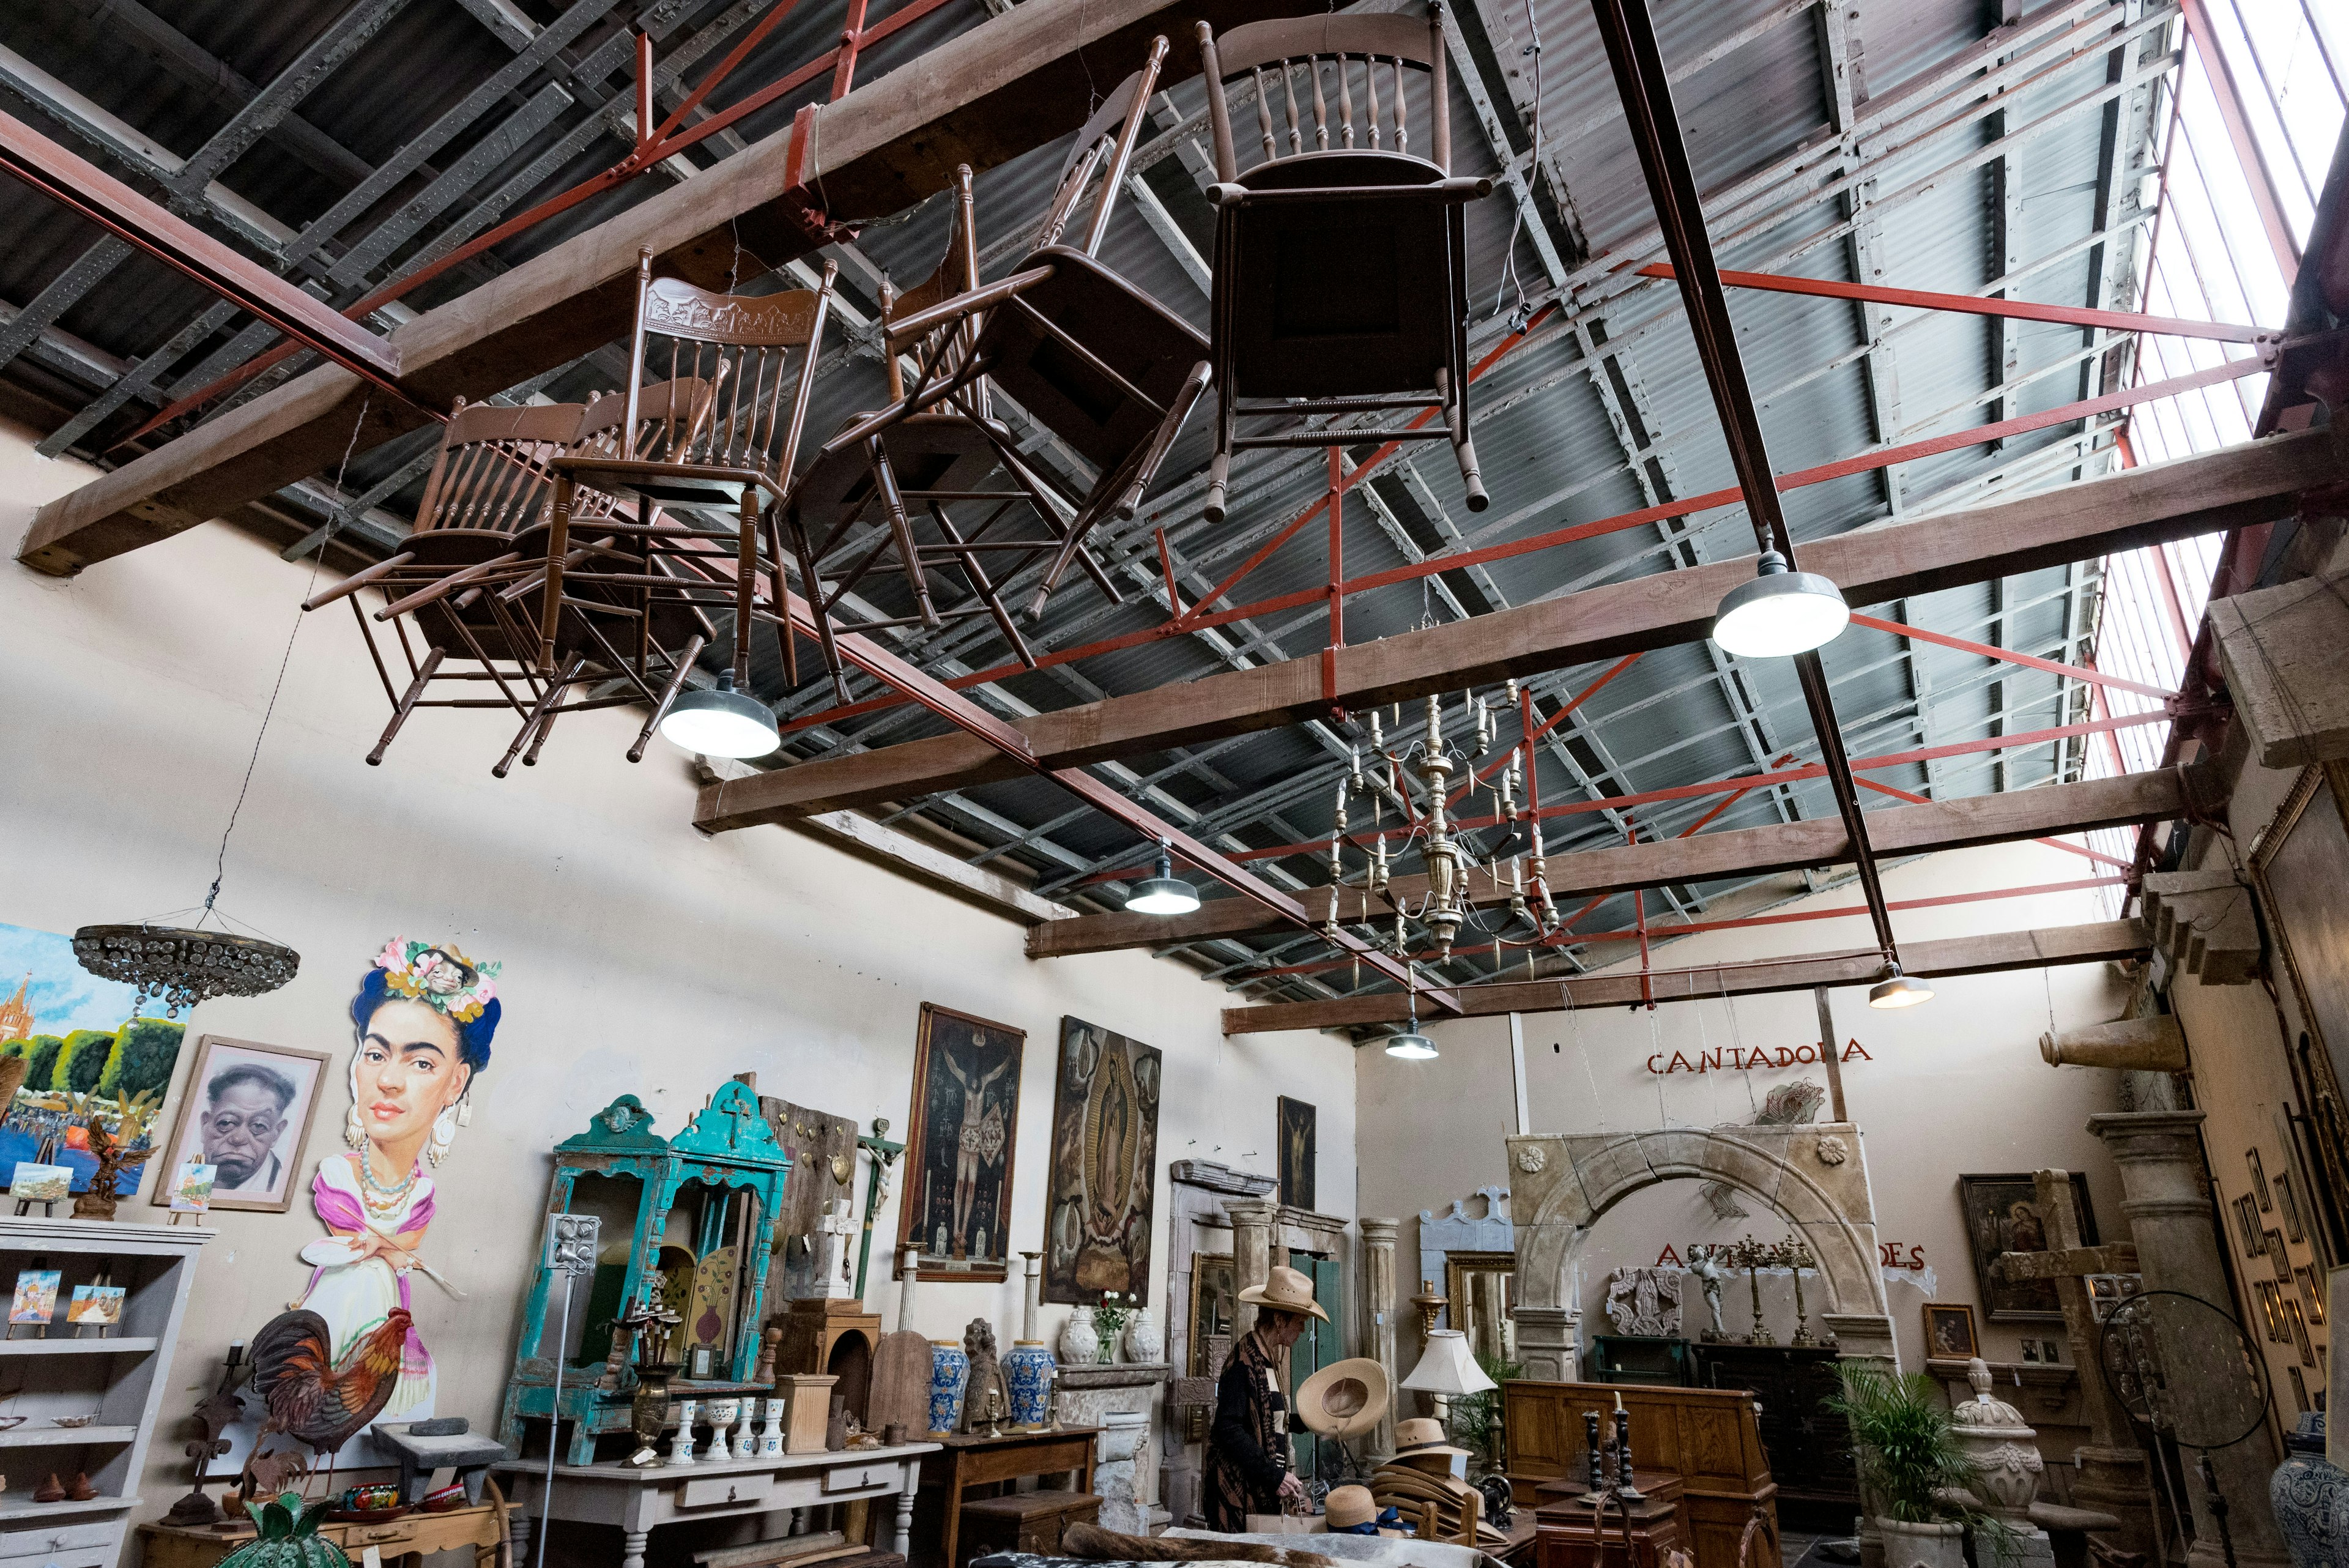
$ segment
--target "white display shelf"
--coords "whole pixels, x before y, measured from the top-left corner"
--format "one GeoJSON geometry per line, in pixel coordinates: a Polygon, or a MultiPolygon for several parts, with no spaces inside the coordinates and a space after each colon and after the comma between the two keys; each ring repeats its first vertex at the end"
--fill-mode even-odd
{"type": "Polygon", "coordinates": [[[122,1336],[110,1338],[78,1338],[0,1340],[0,1357],[123,1354],[145,1354],[157,1349],[159,1340],[152,1336],[122,1336]]]}
{"type": "Polygon", "coordinates": [[[65,1447],[129,1443],[136,1440],[140,1430],[137,1426],[91,1425],[77,1428],[27,1425],[0,1434],[0,1449],[65,1447]]]}
{"type": "Polygon", "coordinates": [[[81,1501],[67,1501],[52,1503],[27,1502],[0,1505],[0,1526],[42,1519],[88,1513],[126,1511],[140,1501],[135,1496],[109,1496],[81,1501]]]}

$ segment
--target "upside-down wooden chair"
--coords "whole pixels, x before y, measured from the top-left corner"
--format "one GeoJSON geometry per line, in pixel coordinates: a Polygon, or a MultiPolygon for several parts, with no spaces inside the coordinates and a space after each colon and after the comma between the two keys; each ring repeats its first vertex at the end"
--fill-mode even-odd
{"type": "Polygon", "coordinates": [[[1090,532],[1110,515],[1130,520],[1210,379],[1208,343],[1195,329],[1098,258],[1168,46],[1164,36],[1154,39],[1143,67],[1112,92],[1080,130],[1031,251],[1011,274],[992,285],[971,284],[957,296],[898,315],[886,334],[892,355],[922,346],[914,384],[896,407],[850,426],[833,442],[857,442],[872,431],[962,395],[983,376],[1096,467],[1096,478],[1066,524],[1061,545],[1024,609],[1034,620],[1076,559],[1090,532]],[[978,324],[966,348],[939,328],[963,321],[978,324]],[[1083,197],[1099,180],[1081,231],[1071,233],[1083,197]]]}
{"type": "Polygon", "coordinates": [[[536,669],[549,680],[564,670],[563,626],[571,611],[584,618],[632,617],[644,628],[664,610],[698,616],[714,640],[709,608],[723,609],[731,622],[732,658],[721,683],[749,689],[754,627],[772,626],[788,680],[797,683],[796,653],[786,610],[778,504],[790,488],[833,297],[837,265],[826,264],[819,287],[761,296],[729,296],[654,275],[650,249],[640,251],[627,386],[617,442],[554,458],[548,544],[540,570],[536,669]],[[610,496],[635,505],[631,518],[581,511],[581,497],[610,496]],[[709,513],[729,519],[723,527],[692,520],[709,513]],[[645,385],[647,372],[667,379],[645,385]]]}
{"type": "MultiPolygon", "coordinates": [[[[836,631],[871,632],[916,625],[931,628],[982,615],[991,617],[1016,657],[1032,668],[1034,657],[1001,596],[1001,583],[1042,559],[1075,560],[1114,603],[1122,600],[1112,582],[1060,513],[1077,510],[1076,499],[1057,491],[1018,451],[1010,431],[992,416],[989,380],[983,373],[961,374],[980,334],[975,315],[947,313],[909,345],[924,373],[951,389],[911,409],[897,354],[884,356],[890,403],[883,410],[856,417],[821,451],[783,503],[782,524],[817,623],[818,640],[837,695],[848,699],[836,631]],[[867,596],[894,577],[904,581],[905,613],[885,614],[867,596]],[[944,603],[943,587],[959,576],[965,603],[944,603]],[[1041,536],[1010,537],[995,532],[1010,522],[1041,536]]],[[[901,294],[885,281],[879,300],[885,336],[896,321],[968,293],[978,283],[970,170],[959,167],[946,256],[931,277],[901,294]]]]}
{"type": "Polygon", "coordinates": [[[1421,21],[1399,15],[1333,15],[1246,24],[1220,36],[1198,24],[1217,178],[1208,192],[1217,208],[1211,332],[1219,415],[1205,515],[1212,522],[1224,516],[1231,454],[1237,449],[1329,445],[1328,431],[1297,427],[1308,416],[1434,410],[1441,417],[1413,430],[1399,418],[1386,428],[1345,430],[1347,442],[1449,439],[1473,511],[1488,505],[1468,429],[1464,202],[1489,192],[1491,181],[1451,176],[1446,60],[1440,2],[1421,21]],[[1261,159],[1243,172],[1237,154],[1226,83],[1252,82],[1261,159]],[[1405,77],[1426,81],[1430,105],[1426,156],[1413,151],[1405,77]]]}
{"type": "MultiPolygon", "coordinates": [[[[557,459],[616,444],[624,400],[613,396],[595,402],[513,407],[459,404],[447,425],[409,535],[393,556],[312,597],[304,608],[349,601],[394,712],[367,762],[377,765],[418,708],[510,709],[523,721],[493,774],[504,777],[517,758],[533,766],[559,712],[647,701],[656,708],[627,755],[639,761],[654,728],[709,637],[707,618],[670,612],[636,617],[633,652],[622,649],[576,609],[564,619],[559,639],[569,680],[546,680],[537,672],[538,627],[512,601],[543,578],[557,459]],[[388,622],[408,680],[398,688],[371,623],[388,622]],[[357,592],[371,587],[387,601],[371,618],[363,608],[357,592]],[[564,694],[588,682],[619,688],[602,696],[564,694]]],[[[574,498],[574,518],[587,524],[613,514],[612,497],[588,491],[574,498]]]]}

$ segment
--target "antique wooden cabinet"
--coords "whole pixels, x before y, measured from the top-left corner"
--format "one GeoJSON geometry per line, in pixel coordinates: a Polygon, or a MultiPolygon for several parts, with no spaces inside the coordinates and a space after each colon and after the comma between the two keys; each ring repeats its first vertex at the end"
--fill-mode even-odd
{"type": "Polygon", "coordinates": [[[1758,1431],[1783,1504],[1825,1505],[1847,1515],[1858,1507],[1859,1495],[1847,1424],[1822,1403],[1838,1391],[1836,1352],[1826,1347],[1702,1344],[1694,1345],[1694,1362],[1702,1386],[1750,1391],[1758,1405],[1758,1431]]]}

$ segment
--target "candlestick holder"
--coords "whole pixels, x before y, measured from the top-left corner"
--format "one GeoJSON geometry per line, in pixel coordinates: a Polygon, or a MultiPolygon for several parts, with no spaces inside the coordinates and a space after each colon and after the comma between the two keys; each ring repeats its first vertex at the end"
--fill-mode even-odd
{"type": "Polygon", "coordinates": [[[1798,1319],[1797,1327],[1790,1341],[1791,1345],[1814,1348],[1821,1343],[1808,1329],[1806,1309],[1801,1283],[1801,1272],[1806,1268],[1816,1268],[1816,1258],[1799,1237],[1791,1237],[1777,1249],[1782,1262],[1790,1269],[1793,1277],[1795,1300],[1798,1319]]]}
{"type": "Polygon", "coordinates": [[[1757,1242],[1749,1233],[1733,1247],[1731,1256],[1733,1266],[1748,1269],[1754,1326],[1751,1334],[1743,1337],[1742,1343],[1756,1345],[1772,1345],[1776,1342],[1765,1326],[1759,1294],[1758,1272],[1760,1267],[1775,1262],[1775,1249],[1757,1242]]]}

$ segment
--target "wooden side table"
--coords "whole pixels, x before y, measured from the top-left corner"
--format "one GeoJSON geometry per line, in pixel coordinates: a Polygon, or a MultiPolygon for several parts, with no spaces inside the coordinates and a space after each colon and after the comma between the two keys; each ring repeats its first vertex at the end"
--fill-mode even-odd
{"type": "MultiPolygon", "coordinates": [[[[481,1504],[437,1512],[414,1511],[398,1520],[374,1524],[326,1522],[319,1527],[319,1537],[337,1543],[356,1561],[372,1545],[385,1561],[419,1568],[426,1554],[472,1547],[475,1568],[497,1568],[499,1549],[509,1538],[504,1505],[491,1482],[489,1498],[481,1504]]],[[[239,1521],[233,1525],[181,1526],[150,1523],[136,1527],[142,1539],[142,1568],[212,1568],[233,1551],[253,1541],[256,1532],[249,1521],[239,1521]]]]}
{"type": "Polygon", "coordinates": [[[1070,1488],[1079,1493],[1092,1493],[1098,1427],[1067,1427],[1028,1432],[1007,1432],[998,1438],[955,1434],[934,1438],[940,1451],[923,1466],[910,1563],[916,1568],[955,1568],[959,1561],[961,1515],[965,1501],[983,1489],[1032,1476],[1074,1475],[1070,1488]]]}
{"type": "Polygon", "coordinates": [[[1550,1504],[1537,1511],[1537,1568],[1663,1568],[1668,1554],[1682,1546],[1678,1502],[1651,1497],[1630,1504],[1630,1549],[1627,1555],[1623,1513],[1610,1505],[1600,1519],[1590,1506],[1578,1501],[1550,1504]]]}

